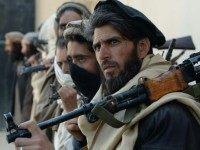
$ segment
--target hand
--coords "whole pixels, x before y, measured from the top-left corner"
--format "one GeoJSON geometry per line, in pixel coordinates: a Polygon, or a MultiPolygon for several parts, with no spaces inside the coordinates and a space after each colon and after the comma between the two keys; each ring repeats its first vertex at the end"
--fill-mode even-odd
{"type": "Polygon", "coordinates": [[[38,54],[34,55],[33,55],[28,58],[27,63],[30,64],[32,65],[30,66],[35,66],[39,64],[39,62],[37,58],[36,59],[37,55],[38,54]]]}
{"type": "Polygon", "coordinates": [[[32,136],[31,138],[17,138],[15,141],[15,143],[16,149],[20,149],[21,146],[23,149],[24,150],[53,150],[54,148],[53,149],[53,144],[49,141],[47,137],[42,131],[36,124],[36,123],[32,121],[28,121],[26,122],[21,124],[20,127],[21,128],[23,128],[27,129],[31,132],[32,136]]]}
{"type": "MultiPolygon", "coordinates": [[[[65,111],[68,112],[73,111],[76,107],[77,109],[77,93],[75,89],[71,87],[67,86],[64,86],[60,88],[58,92],[61,98],[64,108],[65,111]]],[[[65,122],[66,129],[67,129],[69,133],[73,135],[75,139],[76,138],[79,142],[80,141],[84,140],[85,137],[80,130],[78,126],[77,120],[79,119],[76,118],[72,118],[74,119],[71,119],[65,122]]]]}
{"type": "Polygon", "coordinates": [[[74,118],[72,119],[71,119],[65,122],[66,130],[67,128],[68,132],[74,136],[75,139],[76,137],[76,140],[81,141],[82,141],[86,138],[85,137],[81,131],[80,130],[78,126],[78,122],[77,124],[78,118],[74,118]]]}
{"type": "Polygon", "coordinates": [[[42,61],[43,66],[44,65],[48,68],[52,66],[53,62],[53,58],[51,59],[49,58],[42,61]]]}
{"type": "Polygon", "coordinates": [[[75,89],[71,87],[67,86],[65,86],[61,87],[58,91],[58,92],[61,98],[63,106],[65,111],[68,112],[72,111],[77,108],[77,93],[75,89]]]}

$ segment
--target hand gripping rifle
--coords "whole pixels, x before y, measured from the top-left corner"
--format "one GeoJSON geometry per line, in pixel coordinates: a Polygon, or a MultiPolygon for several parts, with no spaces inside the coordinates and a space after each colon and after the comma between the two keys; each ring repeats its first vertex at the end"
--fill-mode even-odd
{"type": "MultiPolygon", "coordinates": [[[[142,103],[148,103],[146,104],[152,103],[160,98],[166,94],[173,92],[182,91],[188,88],[188,83],[193,81],[200,82],[200,65],[197,64],[200,62],[200,55],[193,55],[195,56],[186,60],[181,64],[175,67],[153,79],[141,78],[141,84],[134,86],[129,90],[119,94],[113,95],[108,96],[104,98],[99,102],[93,103],[89,103],[85,104],[81,107],[74,110],[66,114],[44,121],[37,124],[41,129],[48,128],[68,120],[82,115],[88,114],[92,112],[93,108],[100,106],[112,113],[115,113],[121,110],[133,107],[142,103]]],[[[9,114],[4,114],[4,117],[7,123],[7,132],[8,130],[7,139],[8,143],[14,142],[16,138],[21,137],[31,137],[31,133],[26,129],[19,128],[13,121],[11,113],[7,113],[9,114]]],[[[94,120],[98,119],[96,115],[92,115],[94,120]]]]}

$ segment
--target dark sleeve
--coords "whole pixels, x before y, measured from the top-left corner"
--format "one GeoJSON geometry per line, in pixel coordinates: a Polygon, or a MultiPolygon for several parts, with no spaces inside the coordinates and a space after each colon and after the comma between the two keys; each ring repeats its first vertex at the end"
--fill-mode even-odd
{"type": "MultiPolygon", "coordinates": [[[[42,85],[43,87],[40,94],[39,102],[37,104],[35,109],[36,109],[34,117],[36,121],[42,121],[47,120],[53,117],[56,117],[54,116],[56,111],[57,111],[56,109],[58,106],[57,101],[50,102],[52,101],[49,98],[53,93],[52,89],[50,88],[50,84],[55,84],[53,83],[57,82],[55,76],[55,74],[50,75],[47,79],[46,79],[44,84],[42,85]]],[[[58,89],[60,88],[56,86],[56,89],[58,89]]]]}
{"type": "Polygon", "coordinates": [[[30,120],[31,111],[32,107],[33,99],[33,89],[31,83],[31,77],[30,74],[27,80],[27,84],[26,87],[25,94],[23,102],[23,105],[21,106],[22,110],[22,122],[24,122],[30,120]]]}
{"type": "Polygon", "coordinates": [[[82,141],[78,141],[77,139],[73,137],[73,150],[80,150],[85,146],[86,146],[87,143],[86,138],[82,141]]]}
{"type": "Polygon", "coordinates": [[[134,150],[200,150],[200,126],[192,115],[186,107],[181,104],[177,102],[172,102],[160,107],[152,113],[147,117],[139,122],[139,126],[138,137],[134,150]]]}

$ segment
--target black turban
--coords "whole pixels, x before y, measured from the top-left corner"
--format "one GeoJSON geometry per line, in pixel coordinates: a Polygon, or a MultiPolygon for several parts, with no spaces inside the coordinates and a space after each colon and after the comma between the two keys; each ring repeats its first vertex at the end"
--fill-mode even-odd
{"type": "Polygon", "coordinates": [[[161,31],[142,13],[135,9],[131,7],[127,6],[116,0],[102,0],[96,5],[94,11],[109,11],[114,12],[118,14],[124,18],[127,19],[131,20],[131,24],[133,25],[133,28],[137,30],[142,34],[148,37],[153,47],[158,47],[164,44],[165,42],[165,38],[161,31]]]}

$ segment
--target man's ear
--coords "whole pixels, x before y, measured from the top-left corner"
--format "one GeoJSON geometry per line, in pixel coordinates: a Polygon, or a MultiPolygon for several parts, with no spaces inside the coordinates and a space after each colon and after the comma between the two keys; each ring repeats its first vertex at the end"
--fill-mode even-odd
{"type": "Polygon", "coordinates": [[[145,58],[148,53],[150,49],[150,42],[148,38],[144,38],[140,40],[137,45],[138,55],[139,58],[141,59],[145,58]]]}

